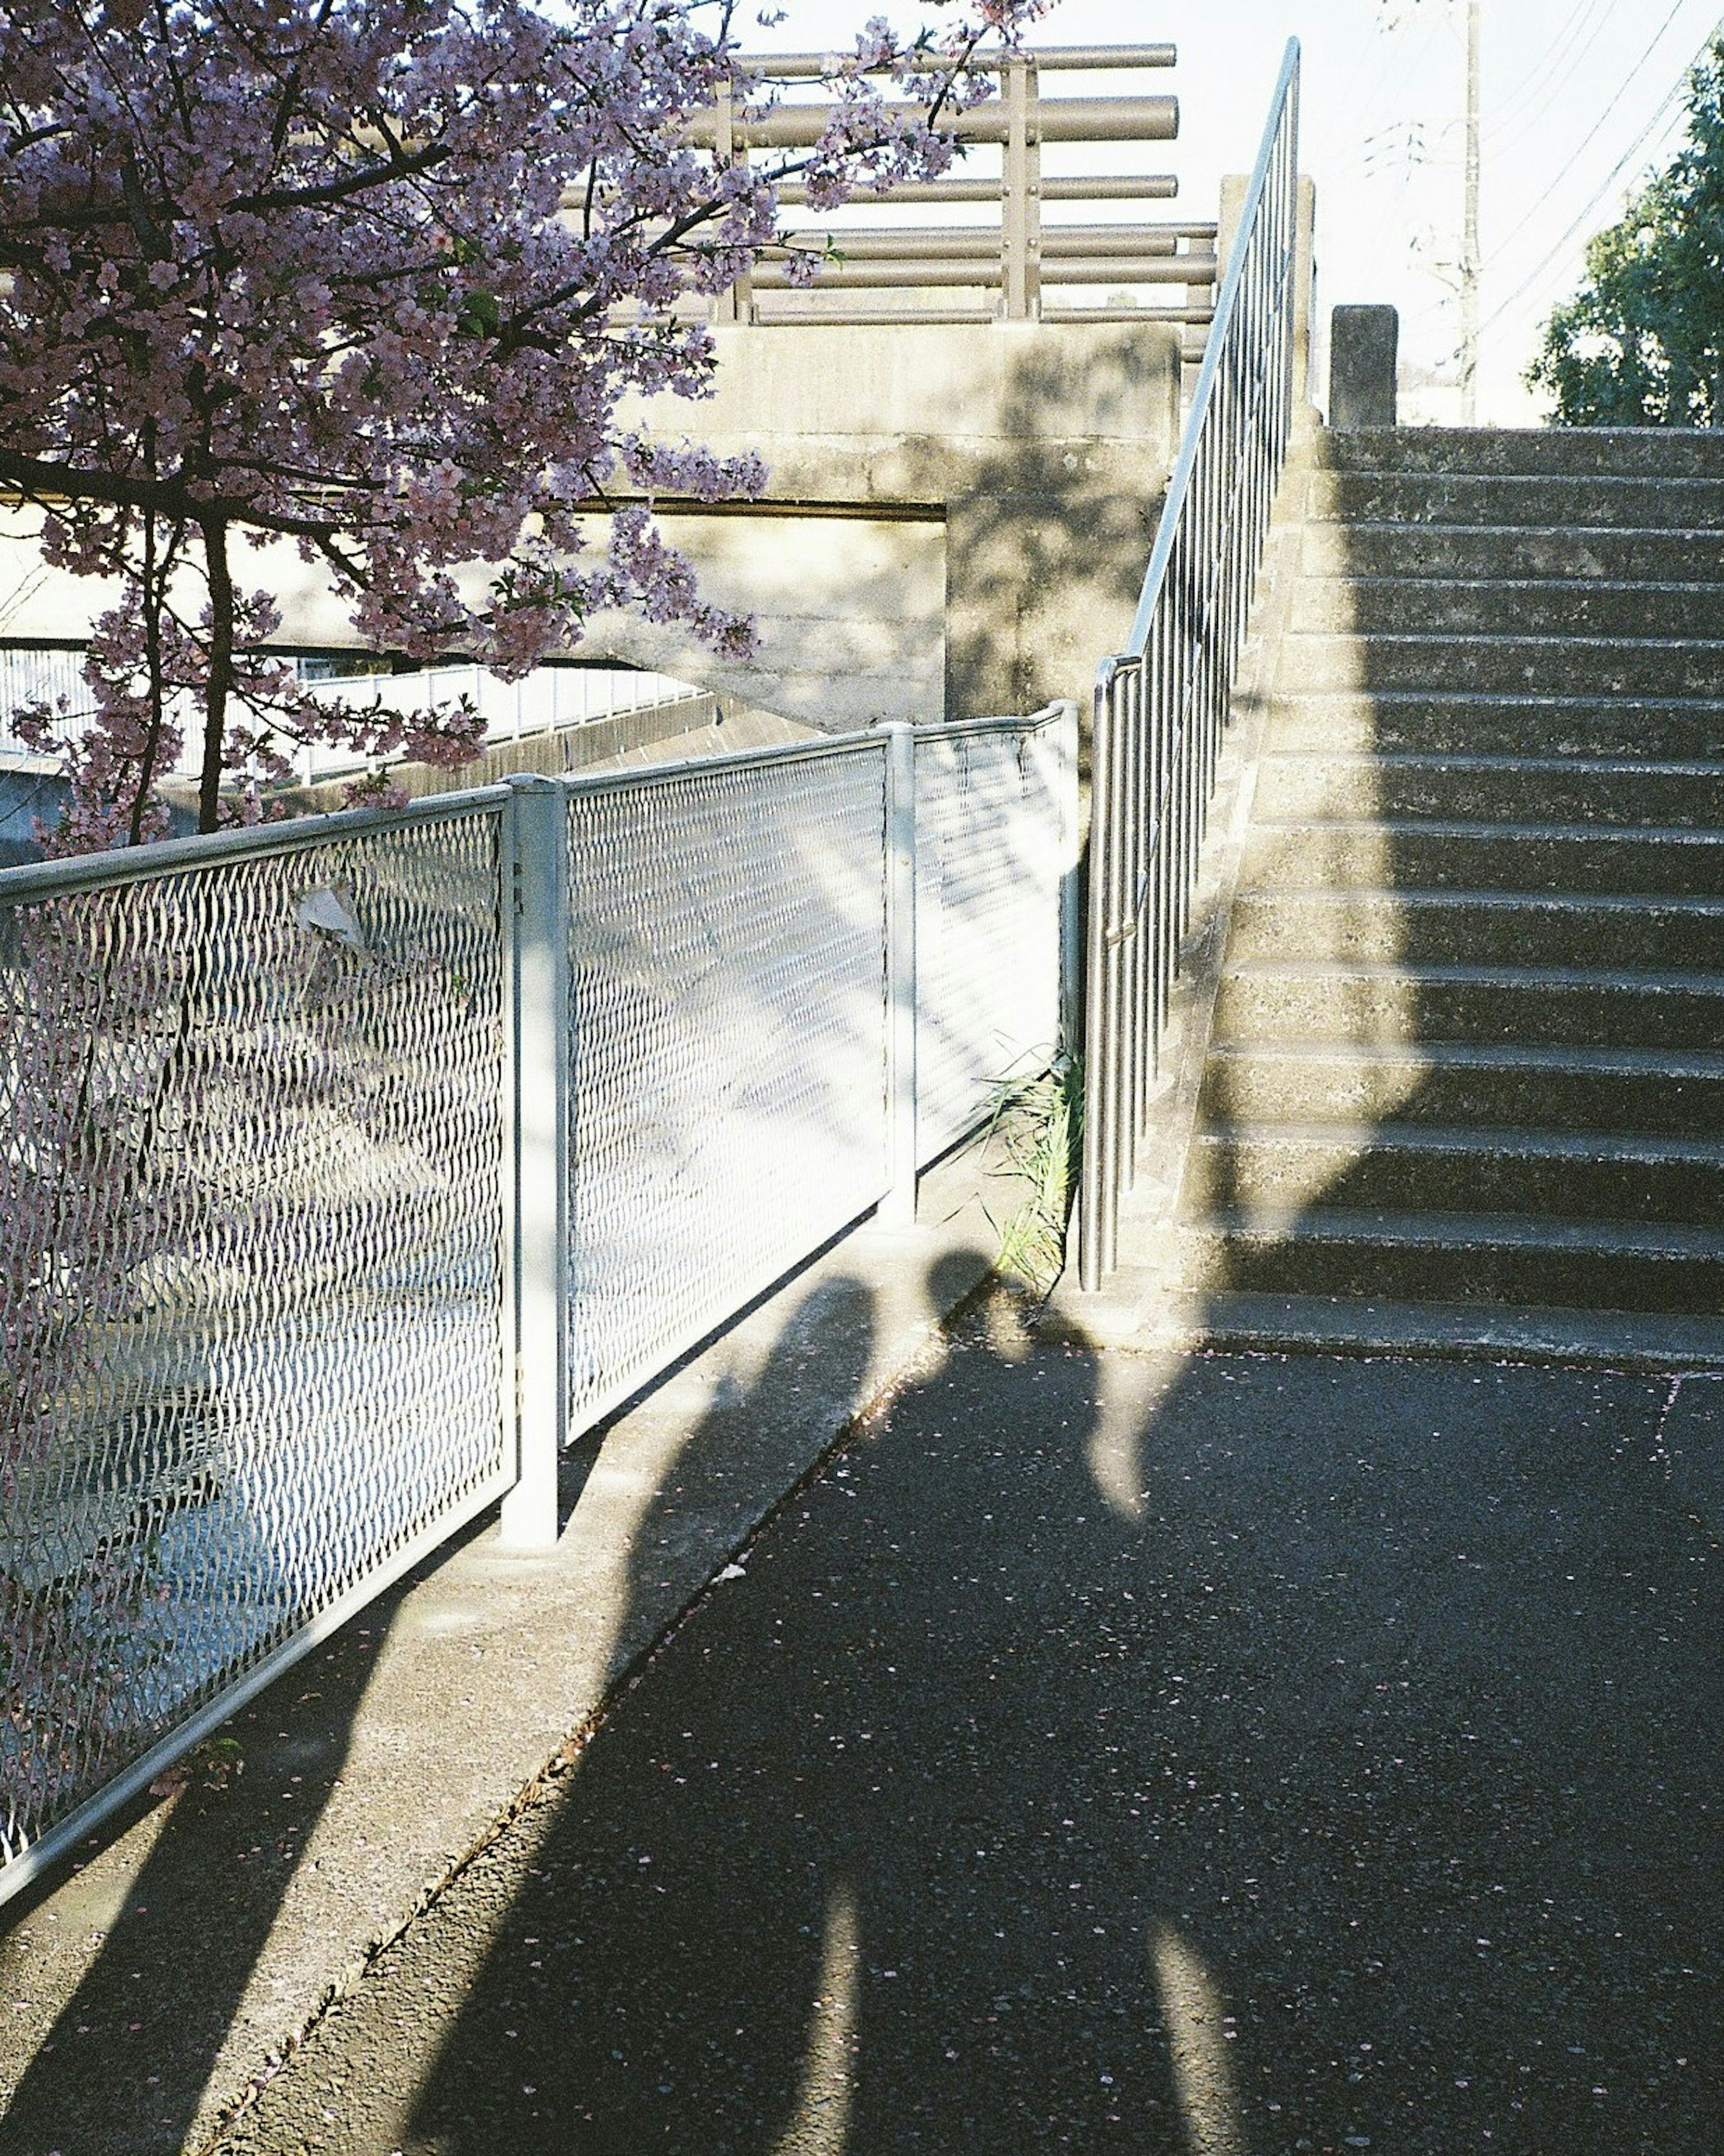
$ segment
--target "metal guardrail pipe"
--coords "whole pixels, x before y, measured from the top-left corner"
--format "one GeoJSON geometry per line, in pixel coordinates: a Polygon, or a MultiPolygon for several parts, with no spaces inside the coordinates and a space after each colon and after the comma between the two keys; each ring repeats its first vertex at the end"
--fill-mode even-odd
{"type": "Polygon", "coordinates": [[[1291,425],[1297,275],[1299,44],[1289,42],[1221,289],[1191,412],[1126,651],[1101,663],[1095,682],[1085,1021],[1085,1119],[1079,1233],[1080,1281],[1091,1292],[1116,1266],[1120,1201],[1134,1179],[1182,939],[1188,926],[1204,822],[1254,587],[1291,425]]]}
{"type": "MultiPolygon", "coordinates": [[[[1045,203],[1097,204],[1172,199],[1178,187],[1172,174],[1042,173],[1044,147],[1174,139],[1179,128],[1177,98],[1142,95],[1043,97],[1044,74],[1169,68],[1178,57],[1172,44],[993,50],[975,55],[975,66],[998,79],[999,95],[947,117],[950,131],[961,142],[998,147],[998,177],[952,175],[896,187],[860,187],[854,199],[889,205],[973,203],[998,207],[986,241],[971,229],[943,241],[910,227],[895,241],[870,231],[836,239],[818,288],[829,296],[803,301],[793,316],[761,308],[761,299],[787,287],[782,264],[766,263],[711,304],[714,319],[734,321],[856,320],[838,303],[833,289],[922,290],[922,302],[906,305],[905,319],[969,321],[970,308],[931,309],[927,294],[977,286],[1000,293],[993,318],[1019,321],[1041,317],[1044,275],[1065,285],[1183,282],[1196,295],[1213,281],[1214,270],[1193,256],[1189,275],[1145,270],[1142,258],[1162,251],[1137,227],[1120,227],[1116,240],[1044,225],[1045,203]],[[991,250],[998,258],[994,273],[977,277],[967,266],[991,250]],[[1070,266],[1086,254],[1095,263],[1088,270],[1070,266]]],[[[692,119],[686,139],[726,160],[813,149],[842,107],[828,95],[747,109],[753,84],[739,83],[736,93],[692,119]]],[[[748,55],[760,82],[829,81],[844,70],[841,54],[748,55]]],[[[778,188],[784,208],[807,207],[807,186],[791,173],[778,188]]],[[[912,113],[911,100],[900,98],[887,107],[912,113]]],[[[1182,236],[1207,241],[1208,231],[1182,236]]]]}
{"type": "MultiPolygon", "coordinates": [[[[964,259],[983,256],[998,257],[998,236],[986,227],[933,227],[912,230],[849,230],[833,234],[830,244],[838,261],[964,259]]],[[[1041,237],[1042,253],[1070,257],[1137,255],[1173,259],[1182,233],[1165,227],[1128,226],[1044,226],[1041,237]]],[[[824,254],[827,236],[808,231],[786,234],[788,246],[824,254]]]]}
{"type": "MultiPolygon", "coordinates": [[[[970,258],[831,263],[822,273],[828,290],[849,290],[982,286],[997,288],[1001,283],[1001,265],[997,252],[970,258]]],[[[1169,257],[1143,256],[1043,260],[1042,281],[1048,285],[1112,286],[1141,285],[1200,285],[1213,282],[1214,257],[1193,255],[1169,257]]],[[[797,288],[787,264],[776,263],[760,265],[752,275],[755,290],[763,292],[797,288]]]]}
{"type": "MultiPolygon", "coordinates": [[[[983,327],[1000,319],[998,305],[885,304],[843,305],[846,294],[829,295],[836,303],[818,311],[795,304],[810,295],[776,290],[762,294],[754,311],[754,321],[765,326],[791,327],[814,323],[828,326],[956,326],[983,327]]],[[[1042,304],[1038,319],[1054,324],[1106,324],[1135,326],[1154,323],[1202,327],[1213,321],[1213,309],[1207,305],[1074,305],[1042,304]]],[[[860,301],[864,287],[849,289],[860,301]]]]}
{"type": "MultiPolygon", "coordinates": [[[[1036,101],[1038,139],[1044,143],[1149,141],[1175,139],[1178,131],[1178,102],[1176,97],[1040,99],[1036,101]]],[[[710,112],[696,116],[689,125],[688,139],[695,148],[716,149],[726,130],[731,146],[754,149],[804,149],[818,144],[839,107],[826,103],[783,105],[757,116],[723,116],[710,112]]],[[[1006,144],[1011,137],[1011,117],[1005,100],[997,100],[953,114],[942,129],[962,142],[1006,144]]]]}
{"type": "MultiPolygon", "coordinates": [[[[1047,71],[1100,71],[1142,69],[1169,69],[1177,64],[1177,47],[1170,42],[1131,45],[1054,47],[1018,50],[1001,48],[977,50],[970,64],[978,71],[999,72],[1008,66],[1029,62],[1047,71]]],[[[767,79],[812,80],[827,77],[842,70],[844,56],[839,52],[742,56],[767,79]]]]}

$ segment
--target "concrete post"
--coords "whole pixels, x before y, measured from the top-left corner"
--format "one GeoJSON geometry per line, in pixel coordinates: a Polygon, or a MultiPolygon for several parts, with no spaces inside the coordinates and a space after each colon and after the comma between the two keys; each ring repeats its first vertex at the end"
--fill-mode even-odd
{"type": "MultiPolygon", "coordinates": [[[[1316,187],[1310,177],[1301,176],[1297,182],[1296,203],[1292,389],[1296,405],[1310,402],[1311,390],[1311,332],[1316,268],[1314,246],[1316,187]]],[[[1250,176],[1244,174],[1228,174],[1222,177],[1218,220],[1218,289],[1224,275],[1242,215],[1250,176]]]]}
{"type": "Polygon", "coordinates": [[[1328,424],[1331,429],[1388,428],[1397,425],[1396,378],[1398,313],[1389,305],[1340,305],[1331,313],[1328,424]]]}
{"type": "Polygon", "coordinates": [[[546,777],[512,777],[505,828],[505,903],[512,932],[508,1034],[515,1050],[511,1114],[513,1260],[507,1296],[505,1371],[513,1376],[518,1480],[502,1501],[500,1540],[505,1548],[524,1550],[553,1548],[558,1536],[557,1460],[567,1419],[569,1257],[568,1147],[569,996],[567,824],[563,788],[546,777]]]}
{"type": "Polygon", "coordinates": [[[1314,383],[1312,362],[1312,330],[1316,268],[1314,245],[1316,192],[1314,181],[1301,175],[1296,186],[1294,279],[1294,341],[1292,389],[1296,408],[1311,403],[1314,383]]]}

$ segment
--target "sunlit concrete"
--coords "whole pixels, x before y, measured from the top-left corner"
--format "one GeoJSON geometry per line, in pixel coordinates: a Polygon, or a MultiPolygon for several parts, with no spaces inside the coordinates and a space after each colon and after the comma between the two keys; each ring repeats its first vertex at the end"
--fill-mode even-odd
{"type": "MultiPolygon", "coordinates": [[[[724,454],[759,454],[770,470],[762,505],[721,513],[663,504],[667,536],[695,562],[706,597],[757,619],[758,649],[747,663],[719,660],[682,629],[623,613],[596,616],[581,649],[588,656],[653,667],[832,732],[888,718],[920,721],[1029,711],[1062,696],[1088,706],[1095,663],[1125,640],[1178,437],[1179,334],[1172,326],[1021,324],[977,328],[909,325],[721,329],[714,395],[701,402],[659,398],[644,413],[664,439],[704,442],[724,454]]],[[[0,634],[23,640],[81,639],[113,596],[110,587],[42,565],[33,514],[0,512],[0,634]]],[[[346,605],[291,544],[271,543],[239,556],[239,579],[276,598],[284,644],[339,649],[357,645],[346,605]]],[[[471,602],[483,598],[486,573],[475,567],[459,579],[471,602]]],[[[183,599],[196,613],[202,599],[189,579],[183,599]]]]}

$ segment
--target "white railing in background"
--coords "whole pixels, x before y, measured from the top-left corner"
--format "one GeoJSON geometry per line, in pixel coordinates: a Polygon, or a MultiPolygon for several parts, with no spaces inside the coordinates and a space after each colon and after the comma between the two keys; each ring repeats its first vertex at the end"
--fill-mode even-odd
{"type": "Polygon", "coordinates": [[[1079,1208],[1080,1278],[1092,1291],[1116,1265],[1119,1204],[1134,1182],[1181,942],[1188,924],[1206,814],[1276,488],[1285,464],[1293,412],[1297,287],[1299,45],[1289,43],[1216,306],[1215,317],[1126,650],[1101,665],[1095,694],[1085,986],[1084,1156],[1079,1208]]]}
{"type": "MultiPolygon", "coordinates": [[[[545,666],[514,682],[504,682],[480,666],[463,663],[398,674],[369,673],[310,679],[304,685],[313,696],[410,712],[469,698],[485,720],[489,742],[498,742],[697,699],[704,693],[684,680],[655,672],[603,667],[545,666]]],[[[31,755],[13,730],[12,714],[22,706],[66,700],[74,733],[87,725],[95,710],[83,673],[80,650],[0,649],[0,757],[31,755]]],[[[366,768],[366,761],[346,748],[316,743],[293,752],[296,778],[302,783],[351,775],[366,768]]],[[[172,775],[195,778],[201,715],[191,696],[176,698],[175,717],[187,745],[172,775]]]]}
{"type": "MultiPolygon", "coordinates": [[[[459,664],[407,673],[319,678],[305,684],[312,696],[340,700],[362,707],[381,706],[407,711],[451,704],[466,696],[485,719],[488,742],[498,742],[697,699],[706,692],[679,679],[654,672],[567,666],[541,667],[516,682],[505,682],[477,665],[459,664]]],[[[351,752],[320,744],[301,752],[301,777],[305,783],[344,775],[363,767],[351,752]]]]}
{"type": "Polygon", "coordinates": [[[0,872],[0,1207],[8,1223],[0,1296],[0,1901],[27,1882],[295,1659],[500,1495],[505,1537],[521,1547],[556,1539],[557,1450],[862,1215],[911,1216],[917,1169],[990,1116],[998,1081],[1055,1054],[1074,966],[1077,714],[1065,705],[1028,719],[875,732],[619,773],[517,780],[395,812],[361,811],[0,872]]]}

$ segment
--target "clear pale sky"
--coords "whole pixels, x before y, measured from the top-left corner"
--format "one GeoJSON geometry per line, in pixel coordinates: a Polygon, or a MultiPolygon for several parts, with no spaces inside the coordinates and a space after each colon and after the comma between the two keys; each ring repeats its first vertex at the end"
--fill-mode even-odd
{"type": "MultiPolygon", "coordinates": [[[[1302,164],[1318,186],[1319,304],[1388,300],[1401,308],[1403,359],[1450,373],[1459,336],[1451,270],[1460,249],[1465,0],[1225,0],[1164,7],[1136,0],[1062,0],[1031,35],[1034,44],[1172,41],[1179,48],[1178,69],[1142,86],[1175,91],[1182,101],[1181,141],[1150,148],[1139,168],[1177,170],[1186,215],[1213,216],[1219,174],[1249,167],[1285,40],[1298,36],[1303,50],[1302,164]]],[[[1578,284],[1584,238],[1618,215],[1631,185],[1665,160],[1680,136],[1680,84],[1718,19],[1719,0],[1482,0],[1482,418],[1499,424],[1530,424],[1537,410],[1518,382],[1550,308],[1578,284]]],[[[866,14],[882,11],[901,27],[915,13],[886,0],[789,0],[787,22],[747,41],[781,49],[829,46],[866,14]]],[[[1413,394],[1408,417],[1452,418],[1452,399],[1413,394]]],[[[1125,86],[1065,77],[1060,92],[1125,86]]]]}

